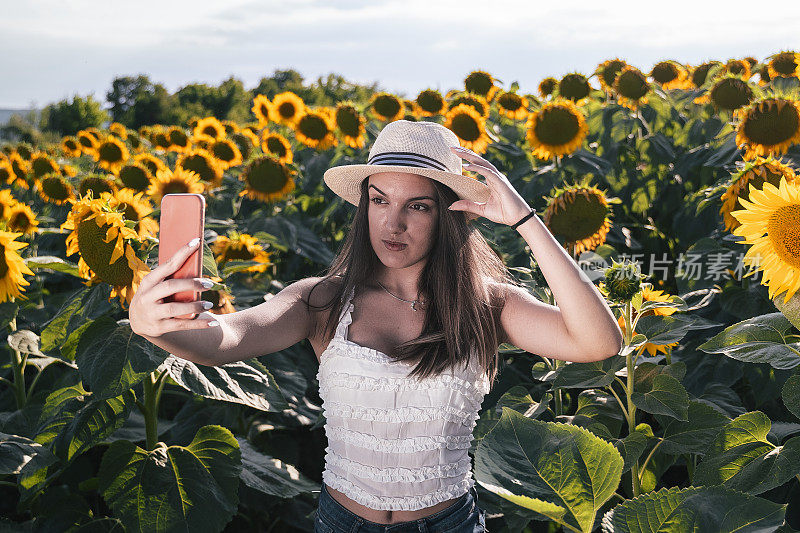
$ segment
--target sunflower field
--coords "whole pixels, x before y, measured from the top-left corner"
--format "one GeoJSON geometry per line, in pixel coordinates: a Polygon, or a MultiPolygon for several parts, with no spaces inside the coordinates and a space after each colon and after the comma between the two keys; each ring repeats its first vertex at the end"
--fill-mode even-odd
{"type": "MultiPolygon", "coordinates": [[[[7,332],[0,365],[0,529],[18,531],[311,531],[321,483],[325,440],[315,354],[307,340],[285,350],[218,367],[198,365],[168,353],[132,332],[126,312],[141,280],[157,264],[160,200],[166,193],[201,193],[206,199],[203,275],[217,282],[201,298],[214,302],[213,314],[232,313],[264,302],[291,281],[320,274],[331,262],[349,228],[354,208],[323,186],[322,173],[333,165],[363,163],[380,129],[398,119],[439,122],[501,170],[606,298],[625,337],[618,356],[594,363],[569,363],[504,344],[500,348],[501,373],[481,407],[471,448],[480,503],[491,532],[799,531],[800,523],[800,53],[784,50],[761,60],[751,57],[691,65],[665,59],[646,71],[617,58],[600,63],[594,71],[547,78],[526,92],[477,69],[446,94],[427,88],[411,100],[385,91],[328,105],[311,105],[291,90],[252,98],[249,122],[198,115],[181,124],[152,124],[133,129],[119,122],[85,128],[54,143],[5,142],[0,153],[0,324],[7,332]]],[[[529,248],[516,231],[480,218],[472,222],[529,290],[545,303],[557,304],[529,248]]]]}

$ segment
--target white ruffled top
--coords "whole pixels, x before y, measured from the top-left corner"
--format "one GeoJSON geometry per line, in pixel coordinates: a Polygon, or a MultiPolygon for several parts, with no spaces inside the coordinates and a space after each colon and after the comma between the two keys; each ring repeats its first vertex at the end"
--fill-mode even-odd
{"type": "Polygon", "coordinates": [[[320,387],[327,440],[323,482],[361,504],[376,510],[419,510],[462,495],[474,486],[471,459],[468,453],[483,396],[491,390],[488,375],[480,370],[474,356],[465,370],[462,365],[420,382],[407,376],[414,364],[393,361],[384,353],[347,340],[348,328],[352,321],[352,289],[344,305],[334,337],[321,355],[317,377],[320,387]]]}

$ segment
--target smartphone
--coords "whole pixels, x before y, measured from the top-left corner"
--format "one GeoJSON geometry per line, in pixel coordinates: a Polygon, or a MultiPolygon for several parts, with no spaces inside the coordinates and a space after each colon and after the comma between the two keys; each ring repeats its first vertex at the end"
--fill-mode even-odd
{"type": "MultiPolygon", "coordinates": [[[[195,252],[191,254],[180,268],[165,279],[180,279],[201,277],[205,210],[205,199],[203,195],[194,193],[171,193],[163,196],[160,207],[159,248],[158,263],[162,264],[170,259],[181,247],[186,246],[188,242],[197,237],[201,239],[200,244],[195,252]]],[[[199,301],[201,294],[201,290],[179,292],[164,298],[164,302],[190,302],[199,301]]],[[[190,313],[176,318],[194,319],[199,313],[190,313]]]]}

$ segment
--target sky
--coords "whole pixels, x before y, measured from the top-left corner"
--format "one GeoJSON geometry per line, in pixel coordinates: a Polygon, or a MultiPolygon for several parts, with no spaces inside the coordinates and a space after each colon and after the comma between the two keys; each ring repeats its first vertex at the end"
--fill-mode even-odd
{"type": "Polygon", "coordinates": [[[276,70],[293,68],[302,74],[308,83],[332,73],[410,98],[428,87],[445,91],[463,87],[463,80],[472,70],[486,70],[506,89],[516,80],[522,92],[534,93],[541,78],[579,72],[589,76],[599,63],[617,56],[647,73],[658,60],[671,59],[690,64],[750,56],[760,59],[784,50],[800,51],[800,1],[777,0],[762,4],[729,0],[650,2],[619,0],[604,2],[505,0],[400,0],[301,0],[281,1],[125,0],[0,0],[0,108],[39,108],[62,99],[90,95],[103,102],[114,77],[145,74],[172,92],[187,84],[196,82],[216,85],[233,75],[249,89],[276,70]],[[759,5],[764,5],[765,16],[759,16],[759,5]]]}

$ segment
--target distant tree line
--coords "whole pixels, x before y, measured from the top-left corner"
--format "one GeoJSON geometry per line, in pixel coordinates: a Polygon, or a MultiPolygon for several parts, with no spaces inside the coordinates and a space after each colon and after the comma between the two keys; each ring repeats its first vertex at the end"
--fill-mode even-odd
{"type": "Polygon", "coordinates": [[[343,100],[364,101],[379,89],[376,83],[370,86],[351,83],[339,75],[329,74],[324,80],[321,76],[314,83],[305,84],[302,74],[292,69],[275,71],[271,77],[263,77],[255,87],[249,90],[244,87],[242,81],[232,76],[217,86],[200,83],[187,84],[171,94],[162,84],[154,82],[146,75],[115,77],[106,96],[106,106],[91,95],[85,97],[78,95],[48,105],[39,112],[31,112],[24,117],[12,116],[8,124],[0,129],[0,138],[34,143],[55,140],[88,127],[102,127],[110,122],[119,122],[132,129],[154,124],[183,125],[192,117],[214,116],[221,120],[232,120],[241,123],[255,121],[251,110],[253,98],[261,93],[271,99],[278,93],[289,90],[294,92],[310,106],[331,105],[343,100]]]}

